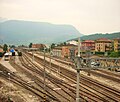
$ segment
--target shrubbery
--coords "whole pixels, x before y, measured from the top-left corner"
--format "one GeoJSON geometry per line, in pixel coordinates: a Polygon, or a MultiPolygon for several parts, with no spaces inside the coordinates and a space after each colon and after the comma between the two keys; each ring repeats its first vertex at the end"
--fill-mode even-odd
{"type": "Polygon", "coordinates": [[[113,52],[115,51],[111,52],[112,53],[108,56],[111,57],[120,57],[120,51],[118,52],[113,52]]]}
{"type": "Polygon", "coordinates": [[[18,56],[22,56],[22,52],[18,52],[18,56]]]}
{"type": "Polygon", "coordinates": [[[96,55],[104,55],[104,52],[95,52],[96,55]]]}
{"type": "Polygon", "coordinates": [[[3,55],[2,51],[1,53],[0,51],[0,57],[4,56],[3,55]]]}

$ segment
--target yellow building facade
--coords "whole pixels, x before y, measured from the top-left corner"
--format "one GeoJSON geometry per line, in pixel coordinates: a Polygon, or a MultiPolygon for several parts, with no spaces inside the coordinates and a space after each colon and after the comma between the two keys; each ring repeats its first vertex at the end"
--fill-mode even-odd
{"type": "Polygon", "coordinates": [[[107,52],[112,50],[112,40],[110,40],[106,38],[99,38],[101,39],[97,39],[95,42],[95,51],[98,52],[107,52]]]}
{"type": "Polygon", "coordinates": [[[114,51],[116,52],[120,51],[120,38],[116,38],[115,40],[114,38],[114,51]]]}

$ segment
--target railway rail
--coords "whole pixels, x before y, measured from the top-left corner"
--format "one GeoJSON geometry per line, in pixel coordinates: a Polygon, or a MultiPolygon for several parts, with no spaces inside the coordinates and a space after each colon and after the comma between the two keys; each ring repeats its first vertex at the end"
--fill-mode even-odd
{"type": "MultiPolygon", "coordinates": [[[[90,71],[91,74],[99,76],[113,81],[118,82],[120,83],[120,78],[119,80],[120,75],[120,74],[119,74],[112,72],[108,71],[104,69],[98,68],[100,69],[96,68],[97,71],[93,70],[92,71],[84,69],[85,68],[81,69],[86,72],[89,72],[90,71]]],[[[53,59],[58,62],[62,63],[66,65],[68,65],[74,68],[75,68],[74,64],[72,64],[74,63],[68,60],[69,61],[64,60],[66,61],[53,57],[52,59],[53,59]]],[[[50,57],[48,54],[46,57],[50,58],[50,57]]],[[[94,68],[89,68],[92,69],[96,69],[94,68]]],[[[102,57],[101,59],[103,60],[102,57]]],[[[115,60],[115,59],[114,58],[114,60],[115,60]]],[[[108,61],[109,61],[109,60],[108,59],[108,61]]],[[[118,62],[118,61],[117,60],[117,62],[118,62]]]]}
{"type": "MultiPolygon", "coordinates": [[[[96,102],[96,100],[99,100],[96,98],[96,95],[93,94],[92,95],[90,95],[90,92],[88,92],[88,90],[87,90],[87,93],[85,93],[86,92],[86,90],[84,91],[84,93],[83,93],[83,90],[80,91],[82,95],[83,94],[84,96],[83,96],[83,99],[84,99],[84,97],[88,97],[89,100],[91,99],[92,101],[94,100],[96,102]],[[89,93],[89,97],[88,97],[88,93],[89,93]],[[94,98],[93,98],[93,95],[94,95],[94,98]],[[92,98],[90,96],[92,96],[92,98]]],[[[75,96],[75,89],[76,89],[76,87],[74,87],[74,96],[75,96]]],[[[65,84],[67,85],[66,88],[69,87],[70,85],[65,84]]],[[[55,79],[55,80],[59,80],[59,79],[55,79]]],[[[54,77],[52,79],[54,79],[54,77]]],[[[74,97],[74,98],[76,98],[74,97]]],[[[72,86],[71,87],[72,87],[72,86]]],[[[100,101],[100,100],[99,101],[100,101]]]]}
{"type": "MultiPolygon", "coordinates": [[[[9,70],[3,66],[1,64],[0,67],[1,65],[0,70],[1,71],[3,72],[0,74],[0,76],[6,79],[7,81],[8,79],[8,73],[10,73],[10,81],[15,84],[22,87],[23,88],[24,88],[31,92],[40,98],[41,100],[44,99],[44,92],[40,90],[33,86],[32,86],[25,81],[19,77],[14,74],[16,73],[13,73],[9,70]]],[[[57,102],[60,102],[58,100],[53,97],[50,96],[51,99],[53,100],[57,100],[57,102]]],[[[49,102],[48,98],[47,101],[49,102]]]]}
{"type": "MultiPolygon", "coordinates": [[[[113,101],[117,101],[120,100],[119,96],[120,96],[120,92],[116,90],[113,89],[114,89],[102,84],[101,83],[97,82],[98,84],[96,84],[96,81],[94,83],[93,80],[89,80],[88,79],[86,80],[86,78],[83,79],[84,76],[82,76],[82,78],[80,76],[81,80],[86,80],[86,82],[88,82],[89,81],[89,83],[87,83],[86,85],[90,83],[92,83],[92,87],[94,85],[94,87],[96,87],[98,89],[98,88],[103,88],[101,89],[102,91],[101,92],[99,91],[99,93],[101,93],[102,94],[104,92],[106,93],[104,89],[107,89],[106,91],[107,91],[107,94],[104,94],[106,97],[108,97],[107,99],[113,100],[113,101]],[[114,92],[111,91],[112,92],[108,91],[109,88],[110,90],[114,90],[114,92]],[[117,96],[114,97],[114,94],[117,92],[117,96]],[[102,87],[100,87],[101,85],[102,87]],[[100,84],[100,85],[97,85],[100,84]],[[97,87],[96,86],[97,86],[97,87]],[[104,91],[103,90],[104,90],[104,91]],[[111,96],[112,95],[112,96],[111,96]]],[[[60,68],[62,69],[61,71],[62,71],[62,74],[65,74],[67,76],[71,78],[73,78],[73,76],[76,76],[75,73],[71,72],[61,67],[60,68]],[[66,74],[67,73],[67,74],[66,74]]],[[[57,68],[58,66],[57,65],[52,65],[52,68],[53,68],[53,66],[57,68]]],[[[39,61],[40,61],[40,58],[39,58],[39,61]]],[[[37,57],[36,57],[37,58],[37,57]]],[[[42,59],[41,59],[42,60],[42,59]]],[[[75,78],[75,77],[74,77],[75,78]]],[[[74,80],[75,80],[75,79],[74,80]]],[[[89,86],[88,86],[89,87],[89,86]]],[[[95,90],[95,89],[94,89],[95,90]]]]}
{"type": "MultiPolygon", "coordinates": [[[[31,64],[31,66],[25,65],[25,62],[21,63],[24,64],[25,67],[28,68],[34,72],[35,73],[40,74],[38,75],[43,77],[43,70],[41,70],[38,66],[34,65],[32,62],[31,63],[29,59],[29,64],[31,64]],[[30,68],[30,67],[31,67],[32,68],[30,68]],[[39,68],[39,69],[38,70],[38,68],[39,68]]],[[[58,92],[56,90],[56,93],[68,101],[65,102],[69,101],[69,99],[66,99],[68,98],[58,92]]],[[[64,92],[62,93],[70,94],[68,93],[64,90],[62,88],[60,89],[64,92]]],[[[48,90],[49,89],[54,90],[50,88],[52,87],[49,87],[47,84],[46,86],[48,90]]],[[[57,83],[55,81],[54,83],[57,87],[58,87],[57,83]],[[55,83],[56,83],[56,84],[55,84],[55,83]]],[[[26,57],[26,59],[28,63],[28,59],[26,57]]],[[[48,94],[50,92],[46,90],[48,94]]],[[[49,76],[48,75],[46,72],[46,76],[49,76]]],[[[54,78],[48,80],[50,81],[51,82],[51,80],[54,78]]],[[[49,78],[46,77],[46,78],[47,79],[49,78]]],[[[53,84],[53,80],[52,82],[53,84]]],[[[50,79],[50,76],[49,77],[50,79]]],[[[38,78],[38,80],[39,80],[39,79],[38,78]]],[[[43,82],[42,81],[42,83],[43,83],[43,82]]],[[[47,95],[46,94],[46,96],[47,96],[47,95]]],[[[71,96],[72,96],[72,95],[71,94],[71,96]]]]}

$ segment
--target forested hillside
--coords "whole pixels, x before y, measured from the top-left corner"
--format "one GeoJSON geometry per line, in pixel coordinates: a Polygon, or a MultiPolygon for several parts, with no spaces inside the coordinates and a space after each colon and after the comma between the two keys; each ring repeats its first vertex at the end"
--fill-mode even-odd
{"type": "Polygon", "coordinates": [[[87,36],[83,36],[82,35],[81,40],[95,40],[99,38],[108,38],[109,39],[120,38],[120,32],[118,32],[109,34],[108,33],[106,34],[100,34],[102,33],[98,34],[92,34],[87,36]]]}

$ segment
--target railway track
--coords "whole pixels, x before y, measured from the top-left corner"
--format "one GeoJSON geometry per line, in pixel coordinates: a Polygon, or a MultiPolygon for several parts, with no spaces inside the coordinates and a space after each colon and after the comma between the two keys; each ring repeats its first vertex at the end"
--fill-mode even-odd
{"type": "MultiPolygon", "coordinates": [[[[84,96],[80,98],[83,98],[85,100],[85,98],[84,97],[87,97],[90,100],[94,102],[96,102],[96,100],[98,100],[98,97],[96,98],[96,95],[92,94],[90,95],[90,92],[87,90],[87,93],[86,90],[83,91],[83,90],[80,91],[81,94],[84,96]],[[88,93],[89,93],[89,97],[88,97],[88,93]],[[91,96],[93,96],[91,97],[91,96]]],[[[74,97],[76,92],[75,92],[76,87],[74,87],[74,97]]],[[[66,88],[70,86],[72,87],[71,85],[68,85],[66,84],[67,85],[66,88]]],[[[55,79],[55,80],[59,80],[59,79],[55,79]]],[[[54,79],[54,77],[52,79],[54,79]]],[[[101,101],[99,100],[99,101],[101,101]]],[[[28,59],[28,58],[27,58],[28,59]]],[[[60,87],[60,86],[59,86],[60,87]]],[[[64,86],[65,87],[65,86],[64,86]]],[[[72,95],[71,95],[72,96],[72,95]]],[[[75,98],[75,97],[74,98],[75,98]]]]}
{"type": "MultiPolygon", "coordinates": [[[[43,70],[41,70],[41,68],[39,68],[38,66],[32,64],[32,62],[30,62],[30,60],[29,60],[29,64],[31,64],[31,69],[30,70],[32,70],[33,72],[36,73],[43,77],[43,70]],[[34,70],[33,69],[34,69],[34,70]]],[[[59,94],[62,97],[67,100],[67,101],[64,102],[71,101],[67,97],[64,96],[64,93],[66,93],[66,94],[70,94],[62,88],[60,89],[63,91],[63,95],[56,91],[57,94],[59,94]]],[[[21,63],[24,64],[25,67],[28,68],[28,65],[27,64],[25,65],[25,62],[21,63]]],[[[55,86],[57,86],[58,87],[58,85],[57,85],[58,83],[57,83],[54,81],[55,86]],[[55,83],[56,83],[56,84],[55,83]]],[[[48,86],[48,85],[46,86],[49,89],[53,90],[53,89],[51,89],[51,87],[48,86]]],[[[53,81],[51,81],[51,79],[49,81],[53,83],[53,81]]],[[[28,58],[25,59],[27,60],[28,63],[28,58]]],[[[46,73],[46,76],[48,76],[48,74],[46,73]]],[[[49,91],[46,90],[48,94],[49,91]]],[[[48,77],[46,77],[48,79],[48,77]]],[[[30,68],[30,66],[29,67],[30,68]]],[[[50,76],[49,77],[50,77],[50,76]]],[[[53,78],[52,78],[53,79],[53,78]]],[[[38,79],[39,80],[39,79],[38,79]]],[[[43,82],[42,83],[43,83],[43,82]]],[[[72,96],[72,95],[71,95],[72,96]]],[[[62,99],[62,98],[61,99],[62,99]]]]}
{"type": "MultiPolygon", "coordinates": [[[[84,99],[84,97],[88,97],[88,93],[89,93],[89,101],[91,99],[91,100],[96,102],[96,100],[99,100],[97,99],[99,97],[95,98],[96,97],[96,95],[93,95],[94,94],[90,95],[90,92],[86,92],[84,91],[84,93],[83,93],[83,90],[81,90],[81,94],[84,95],[83,99],[84,99]],[[94,99],[93,99],[93,96],[94,96],[94,99]],[[92,98],[90,96],[92,96],[92,98]]],[[[76,90],[76,87],[74,87],[74,90],[76,90]]],[[[74,91],[74,94],[75,94],[76,92],[74,91]]],[[[67,88],[68,86],[65,87],[67,88]]],[[[42,63],[43,64],[43,63],[42,63]]],[[[49,69],[49,68],[48,69],[49,69]]],[[[64,76],[65,77],[65,76],[64,76]]],[[[53,78],[52,79],[53,79],[53,78]]],[[[56,80],[56,79],[55,79],[56,80]]],[[[58,80],[58,79],[57,79],[58,80]]],[[[66,84],[67,85],[67,84],[66,84]]],[[[88,91],[88,90],[87,90],[88,91]]],[[[75,95],[74,95],[75,96],[75,95]]],[[[75,98],[75,97],[74,97],[75,98]]],[[[99,101],[100,101],[100,100],[99,101]]]]}
{"type": "MultiPolygon", "coordinates": [[[[40,90],[33,86],[32,86],[25,81],[19,77],[14,74],[16,73],[13,73],[9,70],[4,67],[5,66],[0,65],[1,67],[0,66],[0,71],[4,72],[0,74],[0,76],[6,79],[7,81],[8,79],[8,73],[10,73],[10,82],[11,82],[25,89],[26,89],[34,94],[40,98],[41,100],[44,99],[44,92],[40,90]]],[[[50,98],[53,100],[57,100],[55,98],[50,96],[50,98]]],[[[55,102],[60,102],[58,100],[55,102]]],[[[48,98],[47,101],[49,102],[48,98]]]]}
{"type": "MultiPolygon", "coordinates": [[[[84,79],[84,76],[79,77],[82,78],[80,79],[85,81],[83,82],[90,82],[88,83],[86,83],[86,87],[87,85],[88,84],[89,84],[93,86],[94,84],[94,88],[95,86],[97,90],[98,88],[102,88],[101,91],[99,91],[95,90],[95,87],[94,90],[96,91],[101,94],[103,94],[104,91],[105,94],[103,95],[108,98],[105,98],[108,100],[109,99],[110,100],[114,100],[112,101],[118,102],[119,99],[120,101],[119,95],[120,97],[120,91],[117,90],[102,84],[102,83],[99,82],[95,83],[97,82],[93,80],[89,80],[91,79],[86,77],[84,79]]],[[[64,68],[60,67],[62,70],[61,69],[62,73],[63,74],[64,74],[69,77],[72,78],[74,78],[72,77],[77,75],[73,72],[71,72],[67,70],[64,68]]],[[[53,69],[53,66],[57,68],[58,66],[53,64],[52,67],[53,69]]],[[[93,87],[87,86],[91,88],[93,87]]],[[[102,98],[105,99],[104,97],[102,98]]]]}
{"type": "MultiPolygon", "coordinates": [[[[113,78],[113,81],[116,81],[116,82],[118,81],[119,82],[120,80],[116,80],[119,79],[120,76],[120,74],[115,73],[110,71],[112,71],[104,70],[104,69],[97,69],[98,72],[100,72],[101,74],[106,74],[107,76],[110,76],[111,81],[112,80],[111,75],[112,77],[115,77],[115,78],[113,78]],[[116,79],[115,78],[116,78],[116,79]]],[[[66,60],[66,59],[64,60],[64,59],[60,59],[61,58],[51,57],[51,59],[52,59],[63,64],[68,65],[74,68],[75,67],[72,61],[69,60],[66,60]]],[[[50,58],[50,56],[49,55],[46,55],[46,57],[50,58]]],[[[38,54],[43,56],[43,54],[37,53],[38,54]]],[[[87,70],[84,70],[84,71],[87,71],[87,70]]],[[[105,77],[108,78],[108,77],[105,77]]],[[[95,73],[95,72],[94,72],[95,73]]]]}
{"type": "MultiPolygon", "coordinates": [[[[33,75],[31,75],[31,77],[34,77],[34,80],[37,80],[35,82],[38,86],[42,87],[42,89],[41,90],[45,88],[43,86],[44,86],[44,82],[43,82],[43,72],[41,71],[41,69],[38,69],[38,67],[35,66],[30,61],[27,61],[27,62],[30,62],[29,64],[26,64],[25,61],[23,61],[22,57],[20,60],[21,60],[22,64],[24,67],[27,68],[27,70],[29,70],[31,73],[35,73],[33,75]],[[42,77],[42,79],[39,76],[41,76],[42,77]]],[[[55,95],[52,94],[53,92],[54,91],[51,86],[51,87],[47,85],[47,89],[45,90],[46,92],[45,92],[45,96],[47,96],[48,97],[49,95],[48,94],[52,95],[53,96],[55,97],[55,95]],[[49,89],[48,91],[47,89],[49,89]],[[49,93],[47,94],[47,93],[49,93]]],[[[61,97],[65,97],[61,95],[58,92],[54,92],[55,94],[58,94],[57,96],[59,95],[59,98],[61,96],[61,97]]],[[[27,60],[29,60],[27,59],[27,60]]],[[[60,101],[60,100],[58,99],[60,101]]],[[[27,72],[28,73],[28,72],[27,72]]]]}
{"type": "MultiPolygon", "coordinates": [[[[99,76],[113,81],[116,82],[120,83],[120,78],[119,80],[120,76],[119,74],[108,71],[106,71],[101,69],[97,69],[95,72],[95,70],[91,70],[90,73],[96,76],[99,76]]],[[[53,60],[57,61],[66,65],[68,65],[72,67],[75,67],[72,63],[71,61],[66,61],[59,59],[58,59],[54,57],[54,58],[51,59],[55,59],[53,60]]],[[[89,70],[82,69],[84,70],[82,71],[89,72],[89,70]]],[[[50,58],[50,56],[46,56],[49,58],[50,58]]]]}
{"type": "Polygon", "coordinates": [[[103,70],[98,70],[100,69],[96,70],[99,71],[105,74],[110,75],[117,78],[120,78],[120,74],[117,74],[109,71],[103,70]]]}

